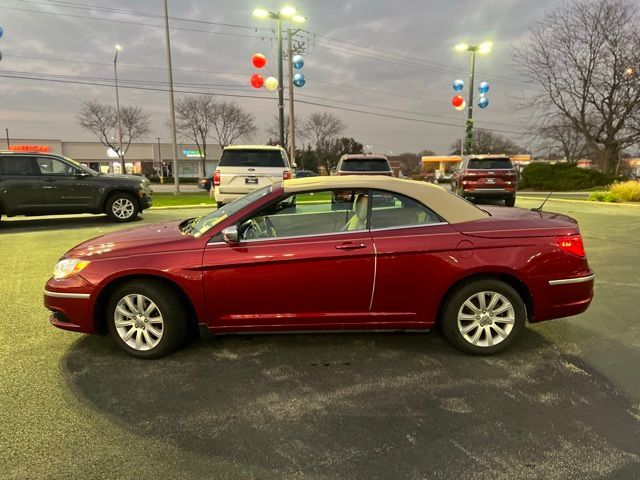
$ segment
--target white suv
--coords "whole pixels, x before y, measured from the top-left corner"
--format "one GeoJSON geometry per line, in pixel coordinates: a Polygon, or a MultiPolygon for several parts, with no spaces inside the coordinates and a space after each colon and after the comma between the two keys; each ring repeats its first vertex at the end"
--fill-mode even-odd
{"type": "Polygon", "coordinates": [[[292,171],[286,151],[280,146],[246,145],[224,147],[221,159],[213,176],[214,194],[218,207],[231,202],[253,191],[273,183],[292,178],[292,171]]]}

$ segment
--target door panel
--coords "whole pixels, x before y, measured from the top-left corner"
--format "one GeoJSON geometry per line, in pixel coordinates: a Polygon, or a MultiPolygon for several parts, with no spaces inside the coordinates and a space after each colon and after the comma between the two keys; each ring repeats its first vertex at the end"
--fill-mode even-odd
{"type": "Polygon", "coordinates": [[[375,261],[373,243],[369,231],[359,231],[300,238],[257,240],[231,245],[222,242],[208,245],[204,253],[204,294],[210,326],[222,330],[235,330],[252,329],[257,330],[338,329],[352,322],[367,322],[373,284],[375,261]]]}
{"type": "Polygon", "coordinates": [[[41,190],[39,197],[39,207],[54,211],[87,211],[95,205],[95,201],[98,196],[97,191],[98,187],[91,176],[76,176],[77,169],[73,166],[56,158],[46,157],[38,157],[36,162],[41,174],[40,178],[41,190]]]}
{"type": "Polygon", "coordinates": [[[28,156],[12,155],[0,157],[0,195],[3,203],[8,213],[29,213],[38,202],[37,198],[41,189],[39,177],[33,158],[28,156]]]}

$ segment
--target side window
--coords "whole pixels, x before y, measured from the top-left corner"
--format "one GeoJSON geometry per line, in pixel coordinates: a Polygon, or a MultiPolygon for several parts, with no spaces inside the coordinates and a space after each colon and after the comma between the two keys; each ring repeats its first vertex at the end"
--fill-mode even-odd
{"type": "Polygon", "coordinates": [[[8,156],[4,157],[0,157],[0,175],[6,175],[27,176],[34,175],[32,157],[20,156],[8,156]]]}
{"type": "Polygon", "coordinates": [[[412,199],[402,195],[393,193],[373,190],[372,193],[372,204],[371,228],[375,229],[411,226],[425,225],[442,222],[442,219],[434,212],[420,203],[412,199]]]}
{"type": "Polygon", "coordinates": [[[54,158],[46,157],[38,157],[37,162],[41,175],[45,175],[68,176],[77,174],[77,169],[73,166],[62,161],[54,158]]]}
{"type": "Polygon", "coordinates": [[[289,196],[271,205],[249,218],[239,224],[240,239],[245,240],[328,234],[339,232],[344,232],[366,230],[367,224],[368,194],[366,190],[327,190],[298,194],[289,196]]]}

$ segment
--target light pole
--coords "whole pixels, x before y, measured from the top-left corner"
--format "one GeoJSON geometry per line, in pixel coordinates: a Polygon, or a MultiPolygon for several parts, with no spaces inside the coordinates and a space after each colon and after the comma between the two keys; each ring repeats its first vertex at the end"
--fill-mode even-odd
{"type": "Polygon", "coordinates": [[[164,0],[164,20],[165,28],[166,52],[168,72],[169,94],[170,120],[171,124],[172,144],[173,169],[174,183],[175,188],[174,193],[176,196],[180,194],[179,176],[177,154],[177,141],[175,115],[174,89],[173,84],[173,77],[170,38],[169,26],[168,5],[167,0],[164,0]]]}
{"type": "MultiPolygon", "coordinates": [[[[278,102],[279,124],[279,129],[280,145],[284,146],[285,131],[284,108],[283,61],[282,30],[282,20],[289,20],[298,23],[302,23],[306,21],[306,17],[297,13],[296,8],[289,6],[285,6],[277,13],[260,8],[253,11],[253,15],[259,18],[268,18],[276,20],[277,24],[278,65],[278,102]]],[[[294,120],[290,118],[290,123],[294,120]]]]}
{"type": "Polygon", "coordinates": [[[115,47],[114,65],[115,87],[116,92],[117,114],[118,133],[119,141],[119,146],[118,155],[120,159],[121,163],[122,174],[126,174],[125,161],[123,151],[121,118],[119,96],[118,82],[117,69],[117,65],[118,53],[123,49],[118,43],[115,47]]]}
{"type": "Polygon", "coordinates": [[[455,51],[470,52],[470,74],[469,97],[467,105],[466,135],[466,139],[464,147],[464,154],[473,154],[473,98],[474,90],[475,68],[475,58],[477,53],[486,54],[492,50],[493,44],[492,42],[484,42],[477,45],[470,45],[462,43],[455,46],[455,51]]]}

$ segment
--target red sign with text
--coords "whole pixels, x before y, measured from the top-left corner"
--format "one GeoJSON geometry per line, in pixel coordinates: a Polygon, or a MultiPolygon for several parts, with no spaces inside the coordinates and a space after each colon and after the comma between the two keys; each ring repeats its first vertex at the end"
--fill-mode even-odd
{"type": "Polygon", "coordinates": [[[50,146],[40,145],[9,145],[9,150],[17,152],[37,152],[46,153],[51,151],[50,146]]]}

